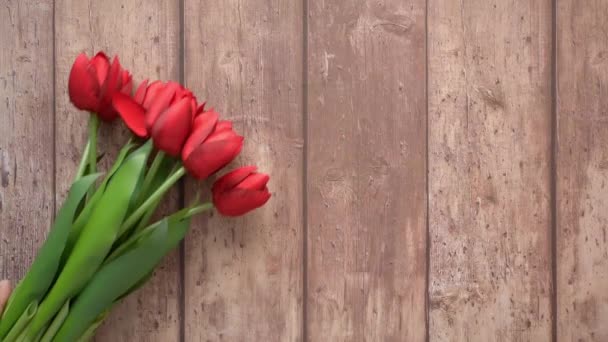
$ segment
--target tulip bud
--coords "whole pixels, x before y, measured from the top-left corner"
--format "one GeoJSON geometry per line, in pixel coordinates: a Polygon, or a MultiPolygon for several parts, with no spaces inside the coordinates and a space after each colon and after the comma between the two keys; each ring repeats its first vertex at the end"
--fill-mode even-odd
{"type": "Polygon", "coordinates": [[[254,165],[237,169],[223,176],[214,183],[212,190],[214,205],[221,214],[227,216],[239,216],[264,205],[270,199],[271,195],[268,190],[267,185],[270,177],[266,174],[256,172],[257,168],[254,165]]]}
{"type": "Polygon", "coordinates": [[[197,106],[197,100],[191,92],[176,82],[170,82],[164,83],[157,81],[150,83],[146,80],[138,87],[133,98],[120,94],[116,94],[113,99],[114,106],[126,124],[137,136],[145,138],[152,136],[155,146],[159,149],[172,156],[179,156],[183,146],[191,131],[194,116],[197,106]]]}
{"type": "Polygon", "coordinates": [[[185,167],[196,179],[205,179],[232,161],[241,151],[243,144],[243,137],[238,135],[232,128],[231,122],[227,121],[218,122],[218,114],[213,111],[208,111],[197,116],[194,121],[193,130],[190,136],[186,142],[182,151],[182,159],[185,167]]]}
{"type": "Polygon", "coordinates": [[[153,124],[151,133],[155,145],[158,149],[163,151],[172,156],[179,156],[183,146],[190,132],[192,124],[192,118],[193,114],[190,105],[191,97],[185,97],[172,104],[160,114],[158,118],[153,124]]]}
{"type": "Polygon", "coordinates": [[[124,94],[115,94],[113,98],[113,105],[129,129],[137,136],[144,138],[148,138],[148,131],[145,124],[145,109],[130,97],[124,94]]]}
{"type": "Polygon", "coordinates": [[[130,94],[132,89],[132,77],[128,70],[123,70],[117,57],[115,57],[111,64],[108,58],[102,51],[90,59],[83,53],[78,56],[75,61],[70,72],[68,85],[70,100],[79,109],[97,113],[100,118],[105,121],[113,121],[118,115],[112,104],[113,95],[119,93],[130,94]]]}

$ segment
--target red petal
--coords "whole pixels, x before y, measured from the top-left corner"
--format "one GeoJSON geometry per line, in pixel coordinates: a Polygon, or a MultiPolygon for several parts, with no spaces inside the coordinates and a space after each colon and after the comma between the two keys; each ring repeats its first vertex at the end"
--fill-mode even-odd
{"type": "Polygon", "coordinates": [[[187,140],[182,150],[182,158],[183,160],[187,159],[191,152],[205,140],[211,133],[214,129],[219,117],[218,113],[212,112],[205,112],[205,113],[196,117],[194,121],[192,132],[190,136],[187,140]]]}
{"type": "Polygon", "coordinates": [[[113,95],[113,92],[117,91],[120,87],[122,82],[122,69],[119,60],[118,56],[115,56],[109,70],[108,75],[104,84],[106,93],[110,92],[110,95],[113,95]]]}
{"type": "Polygon", "coordinates": [[[201,114],[195,117],[194,120],[193,130],[197,130],[202,128],[199,127],[207,126],[209,121],[213,121],[213,125],[214,129],[219,119],[219,114],[213,111],[209,111],[201,114]]]}
{"type": "Polygon", "coordinates": [[[149,108],[159,92],[163,89],[165,85],[162,82],[158,81],[153,81],[148,87],[146,91],[145,98],[143,101],[143,105],[146,110],[149,110],[149,108]]]}
{"type": "Polygon", "coordinates": [[[126,70],[123,70],[122,75],[122,87],[120,91],[121,92],[128,95],[131,95],[132,91],[132,77],[130,73],[126,70]]]}
{"type": "Polygon", "coordinates": [[[185,167],[189,170],[194,177],[198,179],[205,179],[229,163],[238,155],[242,148],[243,137],[235,136],[232,138],[209,143],[207,141],[194,150],[184,162],[185,167]]]}
{"type": "Polygon", "coordinates": [[[218,133],[223,131],[232,130],[232,122],[227,120],[219,121],[215,131],[218,132],[218,133]]]}
{"type": "Polygon", "coordinates": [[[235,187],[239,189],[256,190],[261,190],[265,188],[269,180],[269,175],[261,173],[254,173],[251,174],[241,182],[235,187]]]}
{"type": "Polygon", "coordinates": [[[183,97],[189,97],[193,98],[193,96],[192,92],[188,89],[184,87],[180,84],[176,82],[169,81],[168,83],[177,84],[178,86],[176,92],[176,99],[180,99],[183,97]]]}
{"type": "Polygon", "coordinates": [[[135,94],[134,99],[138,104],[143,105],[144,99],[145,97],[148,84],[148,80],[147,79],[142,82],[141,83],[138,87],[135,94]]]}
{"type": "Polygon", "coordinates": [[[156,147],[170,155],[176,157],[180,155],[183,146],[190,132],[192,125],[192,114],[190,109],[189,98],[184,98],[169,107],[158,119],[155,123],[152,132],[153,139],[156,147]]]}
{"type": "MultiPolygon", "coordinates": [[[[174,82],[169,82],[159,91],[151,101],[152,101],[150,105],[147,109],[146,120],[146,124],[150,130],[154,126],[157,119],[159,118],[160,114],[166,110],[171,102],[179,86],[180,85],[174,82]]],[[[148,99],[148,95],[146,101],[146,103],[148,99]]]]}
{"type": "Polygon", "coordinates": [[[245,166],[234,170],[226,174],[220,178],[214,183],[212,191],[214,192],[222,192],[228,189],[232,189],[252,173],[253,173],[257,170],[257,166],[245,166]]]}
{"type": "Polygon", "coordinates": [[[227,140],[238,136],[235,131],[229,130],[217,131],[217,127],[216,126],[216,130],[209,136],[205,142],[205,143],[209,143],[223,140],[227,140]]]}
{"type": "Polygon", "coordinates": [[[68,85],[70,100],[76,107],[82,110],[96,111],[99,105],[99,101],[98,97],[100,88],[96,78],[94,68],[90,68],[88,57],[82,52],[76,59],[72,67],[69,77],[68,85]]]}
{"type": "Polygon", "coordinates": [[[201,104],[197,109],[195,113],[196,113],[196,116],[203,114],[205,112],[205,108],[206,102],[205,102],[201,104]]]}
{"type": "Polygon", "coordinates": [[[192,94],[191,105],[191,111],[193,114],[193,116],[196,116],[197,108],[197,103],[196,99],[192,94]]]}
{"type": "Polygon", "coordinates": [[[121,67],[119,62],[118,57],[114,57],[113,61],[104,84],[103,85],[101,91],[101,97],[99,109],[98,113],[100,118],[105,121],[111,121],[116,118],[117,114],[112,105],[112,97],[120,88],[122,79],[121,78],[121,67]]]}
{"type": "Polygon", "coordinates": [[[262,206],[270,199],[271,195],[267,189],[255,191],[238,189],[240,190],[235,190],[219,195],[214,195],[213,198],[214,204],[219,212],[223,215],[228,216],[240,216],[246,214],[246,213],[262,206]]]}
{"type": "Polygon", "coordinates": [[[130,97],[121,93],[116,93],[113,97],[113,103],[114,107],[125,123],[131,130],[136,135],[140,137],[147,137],[148,135],[145,124],[145,111],[142,106],[137,103],[130,97]]]}
{"type": "Polygon", "coordinates": [[[97,79],[99,84],[103,84],[106,79],[110,66],[109,60],[105,53],[100,51],[91,59],[91,64],[95,67],[97,79]]]}

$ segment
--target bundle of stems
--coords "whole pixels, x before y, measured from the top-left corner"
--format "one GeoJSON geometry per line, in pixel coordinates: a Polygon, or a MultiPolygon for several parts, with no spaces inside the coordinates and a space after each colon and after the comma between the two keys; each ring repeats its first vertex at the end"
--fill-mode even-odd
{"type": "Polygon", "coordinates": [[[83,151],[82,158],[67,197],[57,214],[48,236],[27,273],[14,290],[0,319],[0,342],[84,341],[89,339],[116,303],[143,285],[163,258],[184,239],[193,216],[215,208],[223,216],[239,216],[263,205],[271,197],[267,187],[268,175],[257,173],[254,166],[237,168],[215,181],[210,202],[201,202],[198,198],[187,206],[152,223],[153,214],[169,190],[187,174],[202,181],[229,164],[241,151],[243,138],[234,132],[231,121],[220,121],[217,113],[199,104],[192,92],[175,82],[143,82],[132,95],[131,74],[121,67],[116,57],[112,63],[102,52],[91,59],[82,54],[75,60],[68,83],[70,99],[77,108],[90,112],[88,139],[83,151]],[[112,121],[120,117],[134,134],[120,150],[111,167],[103,173],[98,171],[98,134],[100,121],[112,121]]]}
{"type": "Polygon", "coordinates": [[[76,176],[67,198],[58,213],[50,232],[29,271],[13,292],[0,322],[0,340],[5,342],[20,341],[69,341],[90,338],[115,303],[144,284],[165,255],[177,246],[187,232],[192,216],[214,208],[212,203],[195,203],[155,222],[150,222],[152,215],[163,198],[186,172],[179,161],[169,157],[161,151],[155,151],[151,140],[137,143],[131,140],[124,145],[110,170],[106,174],[97,173],[97,116],[92,115],[90,135],[76,176]],[[154,152],[152,163],[148,162],[154,152]]]}

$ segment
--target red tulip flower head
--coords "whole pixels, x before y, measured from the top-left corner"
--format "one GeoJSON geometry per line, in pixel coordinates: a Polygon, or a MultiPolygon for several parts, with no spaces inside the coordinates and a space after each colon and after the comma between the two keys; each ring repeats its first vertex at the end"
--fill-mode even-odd
{"type": "Polygon", "coordinates": [[[70,101],[79,109],[97,113],[100,118],[105,121],[111,121],[117,118],[118,114],[114,109],[112,105],[112,98],[115,93],[131,94],[132,88],[132,77],[129,72],[121,67],[118,57],[114,57],[112,64],[104,52],[100,52],[90,59],[83,53],[78,56],[75,61],[70,72],[68,85],[70,101]]]}
{"type": "Polygon", "coordinates": [[[257,173],[254,165],[237,169],[223,176],[214,183],[212,190],[214,205],[221,214],[227,216],[239,216],[262,206],[270,199],[271,195],[268,190],[267,185],[269,178],[268,174],[257,173]]]}
{"type": "MultiPolygon", "coordinates": [[[[138,88],[133,98],[122,94],[115,94],[113,101],[114,106],[129,128],[138,136],[146,138],[151,136],[156,147],[170,155],[175,157],[180,155],[183,146],[190,133],[195,113],[199,111],[197,107],[197,100],[191,92],[176,82],[163,83],[158,80],[149,84],[145,80],[138,88]]],[[[200,111],[202,112],[202,105],[200,111]]]]}
{"type": "Polygon", "coordinates": [[[186,142],[182,151],[182,159],[185,167],[196,179],[205,179],[232,161],[240,152],[242,148],[244,138],[236,133],[232,128],[232,123],[229,121],[218,121],[219,116],[215,111],[211,110],[202,113],[195,118],[192,133],[186,142]]]}

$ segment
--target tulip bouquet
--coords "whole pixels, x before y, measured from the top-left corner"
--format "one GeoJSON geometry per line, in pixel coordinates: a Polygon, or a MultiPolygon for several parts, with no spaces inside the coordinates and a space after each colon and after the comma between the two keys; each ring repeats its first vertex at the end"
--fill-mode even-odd
{"type": "Polygon", "coordinates": [[[186,234],[193,216],[214,208],[222,215],[237,216],[259,207],[269,200],[268,175],[256,172],[256,166],[241,167],[224,175],[213,184],[210,202],[195,201],[187,207],[152,223],[152,216],[164,196],[186,173],[200,180],[206,179],[223,168],[240,153],[244,139],[234,131],[230,121],[222,120],[213,109],[207,110],[188,89],[175,82],[143,81],[132,95],[132,75],[120,65],[117,57],[111,61],[101,52],[89,59],[84,53],[77,57],[70,72],[68,89],[71,102],[79,109],[90,111],[88,140],[68,195],[57,215],[46,240],[29,270],[14,291],[0,319],[0,341],[77,341],[89,339],[111,309],[113,305],[145,283],[165,255],[179,244],[186,234]],[[121,149],[111,168],[104,173],[98,172],[97,133],[100,122],[108,122],[121,118],[134,135],[121,149]]]}

